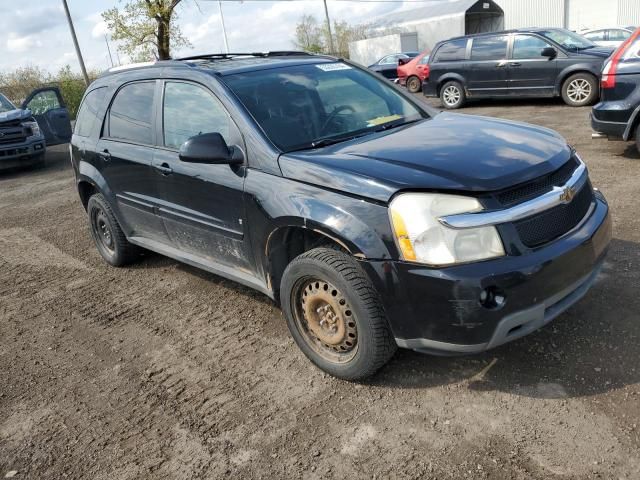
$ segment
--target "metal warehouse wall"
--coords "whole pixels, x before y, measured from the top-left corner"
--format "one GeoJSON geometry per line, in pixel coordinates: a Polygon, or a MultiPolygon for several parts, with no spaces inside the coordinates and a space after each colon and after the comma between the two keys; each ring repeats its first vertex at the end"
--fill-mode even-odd
{"type": "MultiPolygon", "coordinates": [[[[608,26],[616,26],[618,22],[617,16],[619,0],[568,0],[569,10],[568,8],[569,17],[568,28],[577,31],[584,29],[597,28],[608,26]]],[[[635,5],[637,10],[640,0],[635,0],[635,5]]]]}
{"type": "Polygon", "coordinates": [[[640,26],[640,0],[618,0],[618,9],[617,24],[623,26],[640,26]]]}
{"type": "MultiPolygon", "coordinates": [[[[505,29],[525,27],[541,26],[556,27],[563,27],[564,18],[565,0],[496,0],[496,2],[504,11],[505,29]]],[[[607,3],[612,0],[603,0],[607,3]]]]}

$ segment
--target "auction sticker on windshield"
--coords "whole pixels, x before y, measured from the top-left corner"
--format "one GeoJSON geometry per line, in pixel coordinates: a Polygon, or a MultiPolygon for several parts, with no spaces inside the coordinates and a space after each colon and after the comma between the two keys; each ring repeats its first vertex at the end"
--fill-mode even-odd
{"type": "Polygon", "coordinates": [[[324,71],[329,71],[344,70],[353,69],[350,66],[342,63],[332,63],[328,64],[316,64],[315,66],[320,69],[324,71]]]}

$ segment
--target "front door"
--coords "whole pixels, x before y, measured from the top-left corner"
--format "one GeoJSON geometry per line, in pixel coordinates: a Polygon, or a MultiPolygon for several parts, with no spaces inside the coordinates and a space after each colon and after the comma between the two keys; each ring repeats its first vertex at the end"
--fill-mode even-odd
{"type": "Polygon", "coordinates": [[[46,144],[50,146],[64,143],[68,143],[71,139],[72,131],[69,113],[65,105],[58,87],[46,87],[40,89],[34,90],[26,99],[21,108],[31,110],[32,113],[45,137],[46,144]]]}
{"type": "Polygon", "coordinates": [[[492,35],[490,36],[483,36],[474,38],[471,50],[470,66],[470,70],[467,82],[467,86],[470,96],[474,97],[489,96],[498,96],[507,95],[508,89],[507,51],[509,35],[492,35]]]}
{"type": "Polygon", "coordinates": [[[154,165],[156,169],[156,180],[160,186],[159,211],[173,246],[182,252],[194,255],[208,262],[238,269],[243,273],[253,272],[249,243],[245,241],[246,228],[243,189],[244,185],[245,167],[239,166],[187,163],[179,159],[179,148],[188,138],[204,133],[218,132],[223,136],[228,145],[244,150],[242,137],[225,108],[208,89],[198,84],[179,81],[165,81],[161,116],[162,120],[157,150],[154,156],[154,165]]]}
{"type": "Polygon", "coordinates": [[[118,210],[120,220],[127,236],[169,244],[161,218],[157,214],[158,186],[155,181],[155,172],[152,166],[154,152],[155,134],[154,117],[155,119],[154,100],[156,81],[141,81],[126,84],[117,92],[108,111],[103,133],[96,147],[97,156],[96,167],[104,177],[111,191],[118,210]]]}
{"type": "Polygon", "coordinates": [[[509,94],[518,96],[523,95],[542,96],[553,95],[558,71],[557,58],[542,57],[543,50],[552,46],[538,36],[523,34],[516,34],[514,38],[511,58],[508,63],[509,81],[509,94]]]}

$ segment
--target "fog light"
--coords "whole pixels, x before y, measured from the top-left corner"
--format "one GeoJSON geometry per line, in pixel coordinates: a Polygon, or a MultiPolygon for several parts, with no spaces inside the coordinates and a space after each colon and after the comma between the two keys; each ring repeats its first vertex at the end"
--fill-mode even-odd
{"type": "Polygon", "coordinates": [[[43,148],[42,145],[43,144],[35,144],[34,146],[34,150],[41,150],[43,148]]]}
{"type": "Polygon", "coordinates": [[[488,287],[480,292],[479,302],[483,307],[492,310],[500,309],[505,305],[506,301],[506,296],[496,287],[488,287]]]}

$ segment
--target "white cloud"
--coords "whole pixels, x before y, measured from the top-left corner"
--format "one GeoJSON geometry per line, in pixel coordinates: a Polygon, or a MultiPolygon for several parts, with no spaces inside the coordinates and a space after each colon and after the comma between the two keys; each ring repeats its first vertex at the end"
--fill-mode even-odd
{"type": "Polygon", "coordinates": [[[93,38],[101,38],[106,34],[108,33],[108,28],[106,22],[99,20],[95,25],[92,30],[91,34],[93,38]]]}
{"type": "Polygon", "coordinates": [[[33,48],[42,46],[42,42],[34,35],[18,36],[14,33],[10,33],[6,43],[7,50],[11,52],[20,53],[25,52],[33,48]]]}

